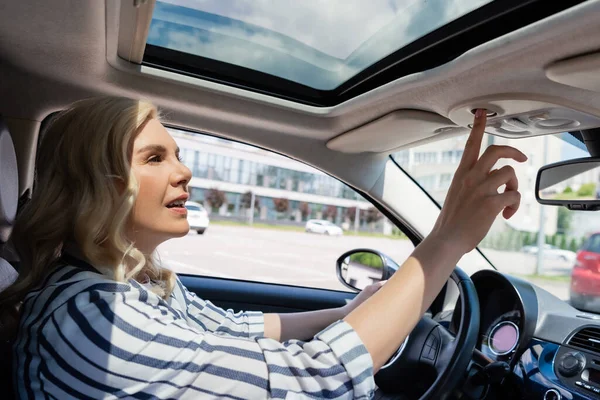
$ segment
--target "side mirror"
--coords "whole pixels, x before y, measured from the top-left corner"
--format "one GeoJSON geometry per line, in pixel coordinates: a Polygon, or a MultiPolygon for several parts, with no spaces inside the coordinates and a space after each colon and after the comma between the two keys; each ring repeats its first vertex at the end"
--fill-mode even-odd
{"type": "Polygon", "coordinates": [[[399,268],[398,264],[384,254],[375,250],[365,249],[356,249],[343,254],[337,261],[337,267],[336,265],[338,279],[346,286],[352,289],[360,291],[369,285],[380,281],[389,279],[399,268]]]}
{"type": "Polygon", "coordinates": [[[571,210],[576,210],[595,211],[600,209],[600,158],[594,157],[588,157],[551,164],[540,168],[537,176],[535,192],[536,194],[536,199],[540,204],[564,206],[571,210]]]}

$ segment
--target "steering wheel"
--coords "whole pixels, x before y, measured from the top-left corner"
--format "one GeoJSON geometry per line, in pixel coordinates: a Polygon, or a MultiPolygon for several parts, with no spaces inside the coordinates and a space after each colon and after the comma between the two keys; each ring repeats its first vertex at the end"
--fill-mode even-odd
{"type": "Polygon", "coordinates": [[[424,316],[409,335],[399,349],[385,365],[375,374],[375,381],[378,387],[374,399],[445,399],[453,391],[465,372],[472,358],[478,336],[480,324],[480,316],[478,296],[473,282],[465,272],[456,267],[450,277],[459,287],[460,300],[454,312],[460,312],[459,328],[456,337],[440,324],[431,318],[424,316]]]}

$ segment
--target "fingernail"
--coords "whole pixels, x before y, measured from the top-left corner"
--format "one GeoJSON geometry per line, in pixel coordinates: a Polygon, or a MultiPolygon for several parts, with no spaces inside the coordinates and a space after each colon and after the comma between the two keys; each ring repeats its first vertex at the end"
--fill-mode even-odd
{"type": "Polygon", "coordinates": [[[477,109],[476,114],[475,112],[475,117],[477,118],[481,118],[483,115],[483,109],[477,109]]]}

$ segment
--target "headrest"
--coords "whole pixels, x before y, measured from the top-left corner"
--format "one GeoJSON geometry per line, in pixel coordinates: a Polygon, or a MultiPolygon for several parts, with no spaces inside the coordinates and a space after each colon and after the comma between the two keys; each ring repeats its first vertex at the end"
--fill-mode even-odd
{"type": "Polygon", "coordinates": [[[12,139],[4,120],[0,117],[0,243],[4,243],[8,240],[13,222],[16,216],[19,196],[18,177],[18,168],[16,155],[12,139]]]}

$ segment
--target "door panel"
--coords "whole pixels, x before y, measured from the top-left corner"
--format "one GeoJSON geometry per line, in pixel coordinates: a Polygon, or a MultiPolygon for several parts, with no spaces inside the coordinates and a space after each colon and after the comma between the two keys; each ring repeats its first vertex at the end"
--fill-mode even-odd
{"type": "Polygon", "coordinates": [[[219,307],[236,311],[257,311],[281,313],[316,310],[344,306],[346,302],[354,297],[355,293],[272,284],[204,277],[180,274],[179,277],[188,290],[195,293],[202,299],[209,300],[219,307]]]}

